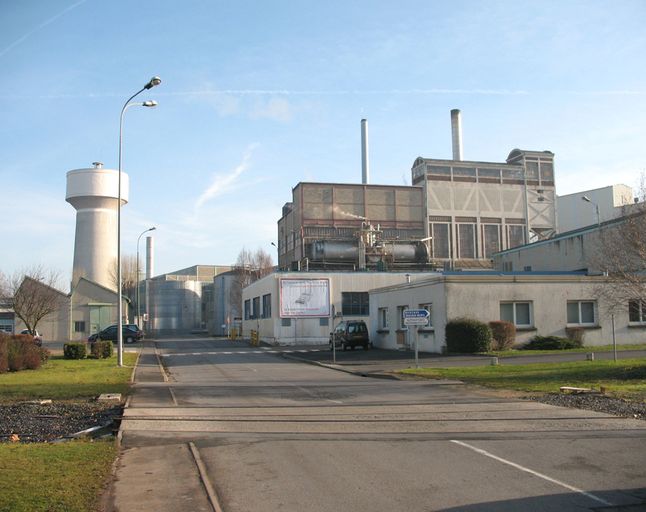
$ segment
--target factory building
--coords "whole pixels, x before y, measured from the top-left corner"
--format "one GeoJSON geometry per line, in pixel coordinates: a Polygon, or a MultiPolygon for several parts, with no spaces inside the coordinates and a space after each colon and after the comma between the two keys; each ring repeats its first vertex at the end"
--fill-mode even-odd
{"type": "Polygon", "coordinates": [[[368,185],[367,144],[367,124],[362,120],[363,184],[299,183],[292,191],[292,201],[285,204],[278,226],[279,269],[287,270],[329,269],[346,270],[421,270],[459,268],[491,268],[491,259],[494,253],[531,242],[551,238],[556,232],[554,154],[548,151],[530,151],[514,149],[504,162],[466,161],[462,159],[461,120],[459,110],[452,110],[451,115],[453,142],[453,160],[416,158],[411,169],[412,186],[368,185]]]}

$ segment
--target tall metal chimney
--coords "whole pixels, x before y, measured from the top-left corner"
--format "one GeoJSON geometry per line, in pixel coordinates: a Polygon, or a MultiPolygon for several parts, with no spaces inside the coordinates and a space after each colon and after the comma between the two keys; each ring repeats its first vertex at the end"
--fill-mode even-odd
{"type": "Polygon", "coordinates": [[[154,260],[154,240],[152,236],[146,236],[146,278],[147,280],[152,278],[154,272],[153,268],[154,260]]]}
{"type": "Polygon", "coordinates": [[[451,112],[452,141],[453,160],[461,161],[463,152],[462,141],[461,116],[461,113],[459,109],[452,109],[451,112]]]}
{"type": "Polygon", "coordinates": [[[362,164],[362,184],[369,184],[369,170],[368,147],[368,124],[366,119],[361,119],[361,142],[362,164]]]}

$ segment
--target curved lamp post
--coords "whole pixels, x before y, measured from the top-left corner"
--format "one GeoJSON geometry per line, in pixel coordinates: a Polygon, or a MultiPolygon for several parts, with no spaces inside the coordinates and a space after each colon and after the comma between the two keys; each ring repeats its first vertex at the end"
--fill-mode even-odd
{"type": "Polygon", "coordinates": [[[156,230],[156,227],[152,227],[143,231],[139,236],[137,240],[136,268],[136,272],[137,278],[136,277],[137,285],[136,293],[137,305],[137,317],[139,323],[141,321],[140,294],[140,288],[139,284],[140,278],[139,253],[139,245],[141,237],[146,233],[151,231],[156,230]]]}
{"type": "Polygon", "coordinates": [[[121,251],[121,185],[122,163],[122,146],[123,122],[125,111],[132,106],[156,107],[158,102],[154,101],[137,102],[131,103],[132,99],[145,90],[148,90],[160,84],[162,79],[155,76],[141,89],[131,96],[125,103],[121,111],[120,117],[119,132],[118,174],[118,193],[117,216],[117,274],[118,300],[117,311],[118,315],[117,326],[117,338],[118,342],[117,363],[119,367],[123,366],[123,337],[122,284],[121,251]]]}
{"type": "Polygon", "coordinates": [[[597,221],[597,225],[600,226],[600,211],[598,203],[597,203],[593,201],[587,196],[582,196],[581,198],[582,200],[591,204],[595,206],[597,221]]]}

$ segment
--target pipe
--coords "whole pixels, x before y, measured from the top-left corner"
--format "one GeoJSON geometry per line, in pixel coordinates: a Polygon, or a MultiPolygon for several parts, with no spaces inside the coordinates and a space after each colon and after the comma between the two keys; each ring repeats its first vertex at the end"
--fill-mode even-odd
{"type": "Polygon", "coordinates": [[[369,170],[368,147],[368,125],[366,119],[361,119],[361,145],[362,167],[362,184],[369,184],[369,170]]]}
{"type": "Polygon", "coordinates": [[[460,109],[452,109],[450,113],[451,115],[452,139],[452,144],[453,160],[460,161],[462,160],[463,151],[462,142],[461,115],[460,109]]]}

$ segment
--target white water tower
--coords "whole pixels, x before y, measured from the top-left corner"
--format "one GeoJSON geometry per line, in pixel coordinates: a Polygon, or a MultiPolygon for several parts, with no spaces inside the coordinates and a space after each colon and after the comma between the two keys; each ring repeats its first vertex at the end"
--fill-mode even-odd
{"type": "MultiPolygon", "coordinates": [[[[117,212],[119,171],[103,168],[103,164],[94,161],[93,168],[71,170],[67,174],[66,200],[77,210],[76,221],[75,242],[72,281],[73,287],[83,277],[116,291],[117,227],[117,212]]],[[[127,203],[129,187],[128,175],[121,173],[121,200],[122,206],[127,203]]]]}

